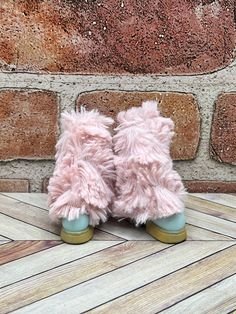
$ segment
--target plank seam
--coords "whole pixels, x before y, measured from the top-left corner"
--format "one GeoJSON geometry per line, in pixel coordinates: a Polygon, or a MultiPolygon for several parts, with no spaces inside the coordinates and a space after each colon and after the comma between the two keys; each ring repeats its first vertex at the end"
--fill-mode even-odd
{"type": "MultiPolygon", "coordinates": [[[[236,238],[236,237],[234,237],[227,235],[223,233],[217,232],[213,230],[205,228],[204,227],[195,225],[188,222],[187,223],[187,224],[195,227],[200,228],[204,230],[212,232],[216,234],[222,235],[230,238],[233,240],[235,240],[236,238]]],[[[205,241],[209,241],[207,240],[202,240],[205,241]]],[[[229,241],[227,240],[222,240],[225,241],[229,241]]],[[[197,241],[199,241],[198,239],[197,241]]],[[[229,240],[230,242],[230,239],[229,240]]]]}
{"type": "MultiPolygon", "coordinates": [[[[175,246],[177,245],[171,245],[168,247],[163,249],[145,256],[134,261],[126,264],[120,267],[118,267],[110,271],[106,272],[102,274],[89,279],[83,281],[78,284],[76,284],[57,292],[51,294],[36,301],[30,303],[24,306],[14,309],[14,311],[24,308],[39,301],[43,300],[55,295],[72,288],[87,282],[96,278],[98,278],[109,273],[113,272],[113,271],[124,267],[134,263],[143,259],[150,256],[168,249],[171,247],[175,246]]],[[[10,284],[2,287],[0,289],[0,294],[2,289],[9,286],[10,286],[14,284],[33,277],[40,274],[44,273],[51,270],[68,264],[75,261],[82,259],[82,258],[80,258],[75,260],[58,266],[53,268],[28,277],[10,284]]],[[[88,255],[83,257],[83,258],[88,256],[90,256],[99,252],[110,249],[110,248],[114,247],[117,245],[115,245],[110,247],[94,253],[92,253],[88,255]]],[[[123,244],[122,243],[118,243],[117,246],[123,244]]]]}
{"type": "MultiPolygon", "coordinates": [[[[193,195],[190,195],[190,200],[191,202],[191,198],[199,199],[210,203],[217,204],[223,207],[230,208],[228,209],[236,210],[236,207],[234,207],[227,205],[222,204],[212,200],[205,199],[201,197],[193,195]]],[[[225,194],[227,193],[222,193],[225,194]]]]}
{"type": "Polygon", "coordinates": [[[216,216],[212,214],[203,212],[194,208],[190,208],[189,206],[186,206],[186,209],[198,212],[198,213],[203,214],[208,216],[213,217],[217,219],[221,219],[222,220],[231,222],[235,224],[236,224],[236,222],[230,219],[228,219],[221,217],[216,216]]]}
{"type": "Polygon", "coordinates": [[[105,240],[95,239],[90,240],[90,242],[123,242],[121,243],[126,242],[128,242],[128,240],[120,238],[122,239],[119,240],[118,238],[117,240],[113,239],[112,240],[106,239],[105,240]]]}
{"type": "MultiPolygon", "coordinates": [[[[91,311],[102,306],[111,302],[122,297],[140,289],[153,283],[156,281],[166,277],[175,273],[185,268],[195,264],[218,253],[222,252],[234,246],[236,246],[236,244],[233,244],[223,249],[215,252],[198,260],[193,262],[167,274],[157,279],[151,281],[139,287],[129,291],[129,292],[122,294],[117,297],[110,300],[99,305],[89,309],[84,312],[80,313],[83,314],[87,312],[87,311],[91,311]]],[[[156,314],[159,313],[158,311],[156,314]]],[[[79,286],[81,284],[80,282],[79,286]]]]}
{"type": "Polygon", "coordinates": [[[156,314],[161,313],[166,310],[169,309],[174,306],[183,301],[187,300],[189,298],[193,297],[193,296],[198,294],[201,293],[201,292],[211,288],[212,287],[236,275],[236,273],[235,273],[233,274],[232,274],[218,281],[213,284],[209,285],[209,286],[202,289],[197,292],[196,292],[192,294],[187,297],[183,298],[182,300],[178,301],[170,306],[168,306],[162,310],[156,313],[156,314]]]}
{"type": "MultiPolygon", "coordinates": [[[[119,245],[123,243],[125,243],[125,240],[124,242],[120,242],[117,244],[111,246],[89,254],[84,256],[70,261],[59,265],[52,268],[50,268],[46,270],[30,276],[11,283],[1,287],[0,289],[0,293],[2,289],[15,284],[38,275],[40,275],[47,272],[51,271],[60,267],[63,266],[67,265],[71,263],[90,256],[100,252],[119,245]]],[[[38,252],[34,253],[37,254],[37,253],[38,252]]],[[[22,258],[24,258],[23,256],[22,258]]]]}
{"type": "MultiPolygon", "coordinates": [[[[35,225],[31,223],[29,223],[25,221],[18,218],[13,217],[7,214],[0,212],[1,214],[8,217],[21,222],[25,224],[31,225],[32,226],[36,228],[50,233],[55,235],[59,236],[59,234],[43,228],[35,225]]],[[[4,234],[3,236],[5,237],[4,234]]]]}
{"type": "MultiPolygon", "coordinates": [[[[0,247],[5,246],[3,245],[8,244],[12,241],[8,240],[0,240],[0,247]]],[[[1,263],[0,265],[1,267],[1,263]]]]}
{"type": "MultiPolygon", "coordinates": [[[[50,240],[53,241],[58,241],[59,243],[47,248],[42,249],[38,251],[30,253],[30,254],[23,256],[20,257],[8,262],[0,264],[0,266],[7,264],[11,262],[16,261],[25,257],[29,256],[45,251],[49,249],[63,244],[64,243],[59,240],[50,240]]],[[[13,243],[18,241],[21,242],[30,241],[35,242],[33,241],[37,242],[40,241],[44,242],[42,241],[48,241],[46,240],[22,240],[24,241],[20,240],[15,240],[17,241],[12,241],[13,243]]],[[[6,244],[10,244],[8,243],[10,242],[6,243],[6,244]]]]}
{"type": "MultiPolygon", "coordinates": [[[[111,232],[106,231],[101,229],[97,226],[95,228],[100,231],[105,233],[109,235],[115,236],[121,239],[121,240],[128,241],[127,239],[121,237],[111,233],[111,232]]],[[[113,240],[115,241],[119,241],[118,238],[117,240],[113,240]]]]}
{"type": "MultiPolygon", "coordinates": [[[[19,204],[20,203],[21,203],[29,205],[33,207],[41,209],[48,212],[48,209],[42,208],[44,207],[37,206],[27,202],[23,201],[20,200],[14,197],[7,195],[2,194],[4,193],[0,193],[0,195],[5,196],[3,197],[9,198],[15,200],[17,200],[19,204]]],[[[29,194],[31,193],[26,193],[29,194]]],[[[43,193],[38,193],[41,194],[43,193]]]]}
{"type": "Polygon", "coordinates": [[[10,238],[1,234],[0,235],[1,236],[9,240],[13,241],[14,240],[10,238]]]}
{"type": "Polygon", "coordinates": [[[190,240],[192,239],[188,240],[188,239],[185,241],[190,242],[197,242],[195,241],[200,242],[205,242],[203,241],[208,242],[214,242],[212,241],[219,242],[231,242],[236,240],[232,238],[233,239],[219,240],[214,239],[206,240],[196,240],[198,239],[194,240],[190,240]]]}

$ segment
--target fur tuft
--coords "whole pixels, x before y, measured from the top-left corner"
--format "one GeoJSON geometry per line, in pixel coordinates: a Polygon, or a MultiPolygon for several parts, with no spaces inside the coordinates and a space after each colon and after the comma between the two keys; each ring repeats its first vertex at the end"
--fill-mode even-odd
{"type": "Polygon", "coordinates": [[[157,107],[157,102],[153,101],[148,101],[143,103],[141,107],[135,107],[123,112],[118,115],[118,120],[121,124],[116,128],[117,133],[114,137],[114,149],[117,154],[114,160],[116,168],[117,179],[116,183],[117,195],[113,208],[113,215],[117,217],[125,217],[133,219],[138,224],[145,223],[146,221],[169,216],[184,210],[183,198],[185,194],[185,190],[180,177],[177,172],[173,170],[173,164],[169,152],[170,143],[173,136],[174,125],[172,119],[161,117],[157,107]]]}
{"type": "Polygon", "coordinates": [[[80,112],[73,111],[70,113],[63,113],[61,119],[62,129],[62,133],[56,146],[56,163],[53,175],[50,180],[48,189],[49,195],[48,201],[50,208],[49,214],[52,220],[58,221],[61,218],[66,218],[72,220],[79,217],[80,214],[88,214],[90,217],[90,224],[94,226],[98,224],[100,220],[106,221],[109,210],[109,205],[113,198],[112,186],[115,178],[114,173],[114,164],[112,146],[112,138],[107,128],[113,123],[112,119],[101,115],[97,110],[87,111],[82,107],[80,112]]]}

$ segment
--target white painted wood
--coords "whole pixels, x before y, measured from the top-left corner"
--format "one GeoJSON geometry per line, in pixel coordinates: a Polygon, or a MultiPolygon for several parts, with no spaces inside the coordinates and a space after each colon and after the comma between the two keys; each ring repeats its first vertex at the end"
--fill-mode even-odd
{"type": "Polygon", "coordinates": [[[4,240],[0,238],[0,245],[11,242],[11,240],[4,240]]]}
{"type": "Polygon", "coordinates": [[[71,262],[38,274],[0,289],[0,298],[3,302],[3,306],[1,309],[4,311],[12,311],[18,308],[22,307],[59,292],[77,285],[81,283],[111,271],[154,253],[170,246],[159,242],[147,241],[126,241],[117,245],[95,253],[83,258],[75,260],[71,262]]]}
{"type": "Polygon", "coordinates": [[[212,216],[189,209],[186,209],[185,214],[186,212],[186,219],[187,223],[197,226],[223,234],[227,236],[233,237],[236,238],[236,224],[230,221],[228,221],[212,216]]]}
{"type": "Polygon", "coordinates": [[[169,273],[177,270],[185,266],[211,254],[227,247],[235,242],[225,241],[218,242],[214,241],[205,241],[203,246],[201,242],[190,241],[174,246],[160,253],[155,254],[106,274],[91,280],[42,300],[22,308],[14,313],[63,313],[81,313],[111,300],[140,287],[169,273]]]}
{"type": "Polygon", "coordinates": [[[189,195],[192,195],[196,197],[214,202],[220,204],[227,206],[232,207],[236,209],[236,196],[228,194],[218,193],[192,193],[189,195]]]}
{"type": "MultiPolygon", "coordinates": [[[[124,313],[128,314],[137,313],[142,313],[155,314],[175,304],[180,301],[192,296],[226,278],[235,274],[236,270],[235,256],[236,254],[236,245],[235,245],[216,253],[199,261],[170,274],[138,289],[100,306],[88,312],[90,314],[99,314],[108,313],[117,314],[124,313]]],[[[186,313],[181,311],[180,311],[180,313],[186,313]]]]}
{"type": "Polygon", "coordinates": [[[15,282],[29,277],[48,270],[53,268],[83,257],[101,250],[115,245],[121,243],[120,241],[91,241],[83,245],[74,245],[62,244],[19,259],[5,264],[0,267],[0,287],[6,286],[15,282]]]}
{"type": "Polygon", "coordinates": [[[225,314],[230,312],[236,309],[236,274],[235,276],[230,277],[211,287],[198,293],[163,311],[160,313],[167,314],[171,314],[188,313],[191,308],[191,313],[198,314],[225,314]]]}
{"type": "Polygon", "coordinates": [[[49,232],[30,225],[24,222],[12,218],[2,214],[0,214],[0,233],[4,236],[11,239],[16,240],[60,240],[60,237],[54,234],[49,232]]]}
{"type": "Polygon", "coordinates": [[[189,194],[185,200],[185,206],[188,208],[213,216],[227,220],[232,221],[236,223],[236,209],[232,207],[226,206],[218,203],[203,199],[190,195],[189,194]]]}
{"type": "Polygon", "coordinates": [[[218,241],[225,240],[230,240],[234,239],[227,236],[212,232],[213,231],[206,230],[199,227],[197,227],[193,225],[186,224],[187,236],[187,240],[208,240],[206,241],[213,240],[220,240],[218,241]]]}
{"type": "Polygon", "coordinates": [[[49,196],[45,193],[0,193],[3,195],[16,200],[35,206],[48,210],[47,201],[47,196],[49,196]]]}
{"type": "Polygon", "coordinates": [[[98,229],[105,231],[106,231],[115,235],[123,238],[127,240],[151,240],[155,241],[155,239],[146,233],[144,227],[136,227],[132,224],[125,220],[119,222],[117,221],[111,220],[106,223],[99,226],[98,225],[98,229]]]}
{"type": "Polygon", "coordinates": [[[10,240],[2,236],[0,236],[0,241],[5,241],[10,240]]]}
{"type": "Polygon", "coordinates": [[[49,212],[42,209],[34,206],[27,203],[23,203],[15,199],[0,195],[0,213],[8,215],[14,218],[18,219],[27,223],[54,233],[59,234],[60,232],[60,227],[57,225],[52,223],[49,218],[48,213],[49,212]]]}

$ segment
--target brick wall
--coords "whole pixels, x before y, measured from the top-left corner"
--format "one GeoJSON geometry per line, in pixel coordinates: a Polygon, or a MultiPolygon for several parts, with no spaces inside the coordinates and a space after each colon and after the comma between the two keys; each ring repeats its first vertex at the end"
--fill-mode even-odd
{"type": "Polygon", "coordinates": [[[84,104],[89,108],[97,108],[104,113],[115,117],[118,112],[131,106],[139,105],[142,100],[158,98],[162,114],[173,119],[176,126],[176,133],[171,148],[171,154],[175,162],[175,167],[182,176],[189,191],[236,192],[236,66],[234,54],[236,43],[234,0],[183,0],[145,0],[141,1],[127,0],[84,0],[78,1],[64,0],[60,1],[52,0],[0,1],[1,23],[0,38],[0,191],[45,191],[54,167],[55,143],[60,132],[59,117],[61,112],[84,104]]]}

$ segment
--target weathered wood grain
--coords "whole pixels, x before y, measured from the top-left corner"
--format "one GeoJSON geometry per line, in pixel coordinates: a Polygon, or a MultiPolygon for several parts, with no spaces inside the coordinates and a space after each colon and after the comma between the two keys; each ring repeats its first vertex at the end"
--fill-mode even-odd
{"type": "Polygon", "coordinates": [[[189,195],[191,195],[197,197],[201,199],[208,200],[217,204],[219,204],[235,208],[236,210],[236,199],[235,195],[220,193],[193,193],[189,195]]]}
{"type": "Polygon", "coordinates": [[[191,313],[198,314],[227,314],[236,309],[236,295],[235,291],[236,283],[236,274],[235,276],[230,277],[211,287],[185,300],[166,310],[160,313],[167,314],[172,314],[187,313],[191,308],[191,313]]]}
{"type": "Polygon", "coordinates": [[[13,283],[49,270],[71,262],[75,260],[79,259],[118,244],[122,242],[116,241],[102,241],[94,242],[96,241],[91,241],[84,245],[80,245],[75,246],[66,244],[62,244],[48,249],[22,258],[3,265],[0,268],[0,287],[2,287],[13,283]]]}
{"type": "Polygon", "coordinates": [[[18,220],[10,217],[3,214],[0,214],[0,231],[2,235],[12,239],[15,240],[60,240],[60,237],[57,235],[41,229],[39,228],[18,220]]]}
{"type": "MultiPolygon", "coordinates": [[[[148,241],[147,243],[135,242],[129,241],[114,247],[112,247],[92,255],[61,266],[22,281],[5,288],[0,289],[0,298],[4,303],[3,309],[13,310],[21,306],[23,306],[74,286],[80,283],[116,269],[146,256],[157,252],[170,246],[161,243],[148,241]]],[[[22,275],[24,266],[15,263],[16,268],[21,271],[18,276],[18,278],[26,275],[22,275]]],[[[6,275],[3,279],[5,283],[9,283],[16,278],[16,274],[13,274],[12,279],[8,278],[6,281],[6,275]]],[[[5,266],[4,273],[9,272],[9,267],[5,266]]],[[[38,265],[37,272],[39,272],[40,265],[38,265]]],[[[13,266],[10,271],[14,271],[13,266]]],[[[53,250],[56,251],[57,247],[53,250]]]]}
{"type": "MultiPolygon", "coordinates": [[[[148,283],[158,279],[188,265],[208,256],[233,244],[229,241],[205,241],[204,246],[201,242],[193,241],[189,241],[169,248],[159,253],[154,254],[128,265],[88,281],[42,300],[34,303],[23,308],[20,313],[40,313],[48,311],[48,313],[57,313],[64,309],[70,314],[83,312],[93,308],[120,296],[131,291],[139,288],[148,283]]],[[[23,289],[19,287],[18,291],[23,289]]]]}
{"type": "Polygon", "coordinates": [[[221,194],[190,194],[186,201],[186,210],[188,241],[177,245],[168,245],[160,243],[147,234],[144,226],[136,227],[127,220],[118,221],[113,219],[95,228],[93,240],[83,245],[75,246],[62,243],[59,236],[60,227],[50,223],[48,216],[48,208],[46,204],[47,195],[35,193],[0,193],[0,314],[12,312],[19,313],[78,313],[86,311],[93,313],[158,313],[188,313],[190,308],[192,313],[232,313],[236,307],[234,290],[236,266],[236,196],[221,194]]]}
{"type": "Polygon", "coordinates": [[[8,239],[9,240],[4,240],[0,239],[0,246],[10,242],[12,241],[8,239]]]}
{"type": "Polygon", "coordinates": [[[187,207],[209,215],[214,216],[218,218],[221,218],[235,222],[236,222],[236,208],[231,207],[220,204],[210,201],[196,197],[192,195],[188,195],[185,201],[186,208],[187,207]]]}
{"type": "Polygon", "coordinates": [[[218,241],[225,240],[233,240],[233,238],[220,234],[214,232],[209,230],[203,229],[199,227],[192,225],[186,224],[187,235],[187,239],[188,241],[193,240],[207,240],[205,241],[214,240],[220,240],[218,241]]]}
{"type": "Polygon", "coordinates": [[[46,230],[59,235],[60,231],[60,230],[59,226],[55,224],[50,222],[50,220],[48,216],[48,212],[42,209],[25,203],[21,203],[20,201],[1,195],[0,196],[0,213],[4,214],[22,221],[35,226],[46,230]]]}
{"type": "MultiPolygon", "coordinates": [[[[129,314],[136,313],[146,313],[153,314],[163,310],[180,301],[187,298],[233,274],[236,272],[236,265],[235,261],[236,251],[236,244],[234,246],[224,250],[193,264],[186,267],[178,271],[160,279],[139,289],[101,306],[89,312],[89,313],[98,314],[110,313],[114,314],[125,313],[129,314]]],[[[187,308],[186,307],[186,312],[183,312],[181,306],[178,313],[188,313],[187,308]]],[[[192,308],[191,304],[188,308],[192,308]]]]}
{"type": "Polygon", "coordinates": [[[48,210],[47,201],[48,194],[44,193],[1,193],[1,195],[3,195],[27,204],[38,207],[43,209],[48,210]]]}
{"type": "Polygon", "coordinates": [[[185,212],[186,214],[186,219],[187,223],[200,227],[204,228],[208,230],[212,231],[231,237],[236,238],[236,232],[235,223],[225,220],[206,214],[192,210],[187,208],[185,212]]]}
{"type": "Polygon", "coordinates": [[[152,237],[145,232],[145,228],[144,226],[136,227],[131,223],[126,220],[118,221],[112,219],[108,222],[97,227],[99,228],[99,229],[113,234],[119,237],[123,238],[127,240],[148,240],[155,241],[152,237]]]}
{"type": "Polygon", "coordinates": [[[3,244],[0,248],[0,265],[10,262],[28,255],[30,255],[40,251],[42,251],[51,247],[53,247],[59,244],[61,244],[61,241],[52,241],[48,240],[50,241],[13,241],[4,245],[3,244]]]}
{"type": "Polygon", "coordinates": [[[111,233],[100,230],[96,228],[94,230],[94,235],[92,241],[113,241],[111,240],[116,241],[123,241],[126,239],[117,236],[111,233]]]}
{"type": "Polygon", "coordinates": [[[6,240],[11,241],[9,239],[0,235],[0,241],[8,241],[6,240]]]}

